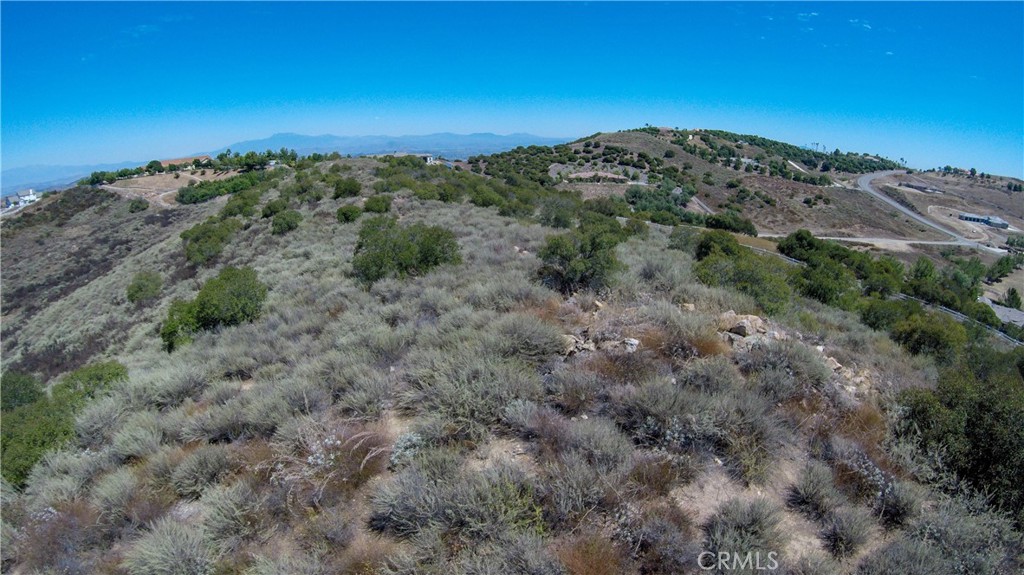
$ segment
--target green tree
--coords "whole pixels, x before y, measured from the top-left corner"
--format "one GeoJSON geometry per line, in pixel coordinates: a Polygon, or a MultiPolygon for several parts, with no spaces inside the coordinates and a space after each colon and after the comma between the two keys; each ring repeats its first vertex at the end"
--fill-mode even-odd
{"type": "Polygon", "coordinates": [[[1022,299],[1020,294],[1016,287],[1010,287],[1003,300],[1003,304],[1008,307],[1011,307],[1020,310],[1022,306],[1022,299]]]}

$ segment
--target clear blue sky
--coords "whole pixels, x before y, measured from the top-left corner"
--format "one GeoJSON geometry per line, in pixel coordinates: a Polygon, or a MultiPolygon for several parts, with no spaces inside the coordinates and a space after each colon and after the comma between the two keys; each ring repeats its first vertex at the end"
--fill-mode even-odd
{"type": "Polygon", "coordinates": [[[985,3],[517,3],[1,3],[0,116],[3,168],[35,164],[73,164],[168,158],[282,132],[347,135],[494,132],[574,137],[644,125],[719,128],[771,137],[804,146],[818,141],[829,149],[876,152],[920,168],[949,164],[1012,176],[1024,176],[1024,2],[985,3]]]}

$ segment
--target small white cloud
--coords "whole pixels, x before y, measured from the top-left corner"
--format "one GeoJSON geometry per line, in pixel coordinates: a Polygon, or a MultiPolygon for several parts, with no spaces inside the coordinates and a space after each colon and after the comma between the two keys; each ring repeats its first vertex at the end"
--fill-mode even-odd
{"type": "Polygon", "coordinates": [[[852,19],[848,20],[849,23],[854,24],[859,23],[859,19],[852,19]]]}
{"type": "Polygon", "coordinates": [[[813,16],[817,16],[820,15],[816,12],[811,12],[810,15],[813,16]]]}
{"type": "Polygon", "coordinates": [[[148,24],[141,24],[124,30],[124,33],[136,39],[156,33],[160,31],[160,26],[148,24]]]}
{"type": "Polygon", "coordinates": [[[891,51],[886,51],[884,55],[891,56],[895,54],[891,51]]]}
{"type": "Polygon", "coordinates": [[[873,28],[868,24],[862,24],[863,28],[870,30],[873,28]]]}

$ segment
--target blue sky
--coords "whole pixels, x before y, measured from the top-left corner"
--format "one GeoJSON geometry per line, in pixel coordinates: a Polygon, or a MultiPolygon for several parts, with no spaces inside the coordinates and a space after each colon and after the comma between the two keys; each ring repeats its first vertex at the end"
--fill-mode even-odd
{"type": "Polygon", "coordinates": [[[644,125],[719,128],[771,137],[804,146],[818,141],[829,149],[876,152],[918,168],[950,164],[1019,177],[1024,175],[1024,2],[805,3],[72,3],[52,4],[3,2],[0,6],[0,154],[4,169],[33,164],[78,164],[175,157],[281,132],[348,135],[495,132],[574,137],[644,125]]]}

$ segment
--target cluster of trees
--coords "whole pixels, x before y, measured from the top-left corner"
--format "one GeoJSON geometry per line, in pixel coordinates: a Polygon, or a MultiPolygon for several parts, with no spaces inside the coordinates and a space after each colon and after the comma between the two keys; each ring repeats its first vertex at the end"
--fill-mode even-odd
{"type": "Polygon", "coordinates": [[[52,387],[51,393],[47,395],[38,381],[29,375],[5,372],[0,379],[3,424],[0,431],[0,468],[4,479],[17,487],[24,486],[32,468],[45,453],[57,449],[75,436],[74,417],[84,405],[116,381],[127,378],[127,368],[116,361],[87,365],[67,375],[52,387]]]}
{"type": "Polygon", "coordinates": [[[201,331],[253,321],[260,316],[268,288],[258,278],[254,270],[247,268],[226,267],[215,277],[207,281],[193,300],[175,300],[170,307],[167,317],[160,329],[160,336],[166,351],[171,352],[181,346],[190,342],[194,334],[201,331]]]}
{"type": "Polygon", "coordinates": [[[907,410],[900,431],[902,436],[918,444],[923,453],[943,453],[942,464],[979,491],[990,495],[994,504],[1012,515],[1018,525],[1024,525],[1024,484],[1020,480],[1020,472],[1024,467],[1024,426],[1019,424],[1024,418],[1024,350],[1018,348],[1012,352],[1000,352],[983,344],[975,343],[955,350],[955,360],[942,370],[935,390],[918,388],[903,391],[897,401],[907,410]]]}
{"type": "Polygon", "coordinates": [[[726,182],[726,187],[734,190],[730,197],[724,202],[720,203],[719,207],[726,210],[742,211],[743,206],[754,201],[753,205],[763,207],[776,205],[776,200],[768,194],[760,190],[756,190],[752,191],[744,186],[738,179],[733,179],[726,182]]]}
{"type": "Polygon", "coordinates": [[[197,183],[191,182],[186,186],[179,189],[176,198],[180,204],[191,204],[204,202],[219,196],[235,193],[252,188],[270,177],[267,172],[248,172],[220,180],[210,180],[197,183]]]}
{"type": "MultiPolygon", "coordinates": [[[[273,162],[295,166],[299,161],[299,155],[293,150],[283,148],[277,152],[269,150],[262,152],[251,151],[244,154],[233,152],[229,149],[217,155],[216,158],[195,158],[187,163],[177,164],[171,163],[165,166],[160,160],[152,160],[145,165],[132,168],[125,168],[114,171],[97,171],[79,181],[79,185],[97,185],[143,175],[152,175],[160,173],[176,173],[183,170],[210,169],[216,171],[232,170],[249,171],[263,169],[273,162]]],[[[318,161],[311,158],[307,161],[318,161]]]]}
{"type": "Polygon", "coordinates": [[[853,281],[861,281],[861,294],[887,297],[901,291],[904,266],[897,260],[889,256],[874,258],[868,254],[850,249],[836,243],[815,238],[809,231],[801,229],[791,234],[778,243],[777,250],[788,257],[807,263],[808,275],[821,275],[827,281],[829,274],[834,274],[833,281],[842,282],[842,287],[836,286],[825,289],[821,286],[821,293],[844,292],[853,287],[853,281]],[[819,268],[823,271],[819,274],[815,270],[819,268]]]}
{"type": "Polygon", "coordinates": [[[769,174],[774,176],[819,186],[824,186],[831,185],[832,181],[830,177],[825,174],[806,174],[797,170],[792,169],[789,163],[784,159],[780,161],[773,160],[768,162],[769,174]]]}
{"type": "Polygon", "coordinates": [[[1005,256],[987,268],[978,258],[949,258],[951,264],[940,271],[930,259],[921,256],[907,272],[899,262],[888,256],[877,258],[842,246],[836,243],[817,239],[806,230],[799,230],[780,241],[778,251],[786,256],[808,263],[805,269],[806,283],[799,286],[801,293],[829,304],[851,309],[863,303],[854,295],[858,288],[861,295],[883,298],[902,293],[957,311],[977,321],[1015,335],[1020,335],[1012,324],[1003,324],[988,305],[977,301],[981,293],[982,279],[1003,277],[1009,271],[1024,264],[1024,257],[1017,255],[1005,256]]]}
{"type": "Polygon", "coordinates": [[[696,188],[689,182],[678,188],[674,181],[665,178],[658,187],[630,186],[624,196],[626,201],[637,212],[639,217],[658,223],[664,223],[668,222],[677,223],[687,217],[686,207],[689,201],[696,193],[696,188]],[[671,217],[665,215],[674,216],[675,220],[671,217]]]}
{"type": "Polygon", "coordinates": [[[1017,183],[1010,181],[1007,185],[1007,189],[1012,192],[1019,192],[1024,191],[1024,184],[1017,183]]]}
{"type": "Polygon", "coordinates": [[[832,170],[851,173],[864,173],[881,170],[899,169],[901,165],[895,161],[870,155],[866,153],[860,154],[849,152],[843,153],[837,148],[831,154],[803,148],[790,144],[752,135],[744,135],[718,130],[708,130],[703,133],[735,143],[743,142],[761,149],[765,154],[801,163],[813,169],[819,169],[824,173],[832,170]]]}

